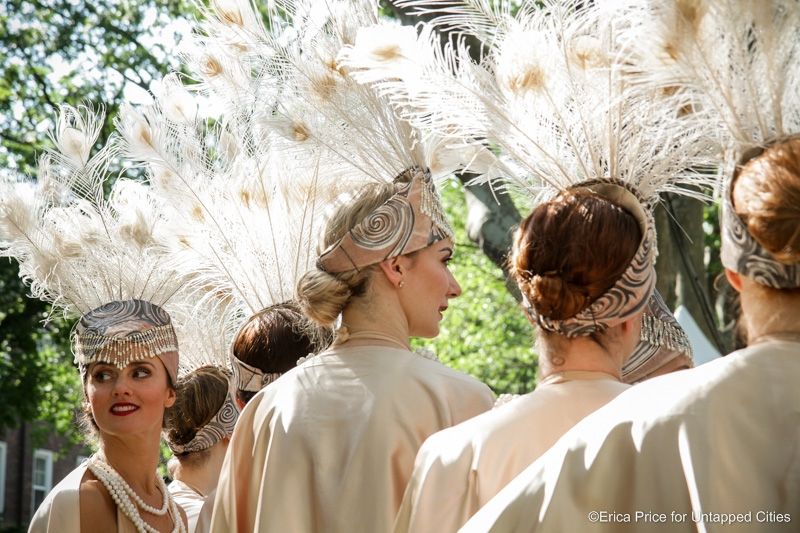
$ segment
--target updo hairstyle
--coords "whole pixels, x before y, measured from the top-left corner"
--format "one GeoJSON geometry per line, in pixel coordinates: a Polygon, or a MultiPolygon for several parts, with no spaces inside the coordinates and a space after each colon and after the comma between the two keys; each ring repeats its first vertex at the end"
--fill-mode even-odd
{"type": "Polygon", "coordinates": [[[793,138],[768,147],[763,153],[743,165],[733,183],[732,199],[734,210],[746,225],[749,233],[757,242],[780,262],[791,265],[800,262],[800,138],[793,138]]]}
{"type": "Polygon", "coordinates": [[[548,319],[561,320],[573,317],[610,289],[628,267],[638,248],[642,237],[641,228],[633,215],[615,202],[583,189],[563,192],[553,199],[536,207],[522,222],[515,234],[510,270],[521,291],[538,314],[548,319]]]}
{"type": "MultiPolygon", "coordinates": [[[[167,438],[170,443],[184,446],[193,440],[198,431],[204,427],[217,413],[223,406],[229,391],[229,372],[220,368],[211,365],[198,368],[180,379],[176,392],[176,402],[167,413],[166,423],[167,431],[167,438]]],[[[207,455],[208,449],[176,456],[180,460],[189,456],[201,457],[207,455]]]]}
{"type": "MultiPolygon", "coordinates": [[[[365,294],[376,265],[339,273],[329,273],[315,267],[304,275],[297,284],[296,297],[302,311],[311,320],[324,327],[330,327],[353,298],[357,298],[365,294]]],[[[320,253],[341,240],[346,234],[371,213],[385,203],[405,184],[411,181],[411,173],[404,173],[392,183],[372,183],[365,186],[354,200],[339,207],[328,222],[323,241],[320,246],[320,253]]]]}
{"type": "MultiPolygon", "coordinates": [[[[313,324],[304,316],[295,302],[287,301],[266,308],[251,316],[241,328],[233,342],[232,353],[235,358],[266,373],[283,373],[295,367],[298,359],[312,353],[317,353],[325,349],[332,342],[333,334],[331,329],[313,324]]],[[[246,403],[257,393],[252,391],[236,390],[240,400],[246,403]]]]}

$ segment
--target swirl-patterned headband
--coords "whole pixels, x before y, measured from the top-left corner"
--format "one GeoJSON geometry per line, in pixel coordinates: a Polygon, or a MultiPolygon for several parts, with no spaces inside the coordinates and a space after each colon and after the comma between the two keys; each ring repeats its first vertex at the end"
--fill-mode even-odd
{"type": "Polygon", "coordinates": [[[412,179],[382,205],[373,211],[353,228],[338,242],[330,247],[320,255],[317,264],[320,269],[330,273],[358,270],[386,259],[414,252],[446,238],[453,236],[453,232],[445,218],[443,210],[429,172],[418,168],[410,168],[400,175],[412,174],[412,179]]]}
{"type": "Polygon", "coordinates": [[[744,222],[735,212],[732,198],[733,184],[742,166],[748,161],[757,157],[763,153],[765,147],[757,147],[746,152],[737,165],[736,170],[724,189],[722,197],[721,237],[721,261],[726,268],[752,279],[760,284],[777,289],[795,288],[800,287],[800,264],[788,265],[777,260],[750,235],[744,222]]]}
{"type": "Polygon", "coordinates": [[[233,373],[233,382],[237,389],[242,391],[255,392],[259,391],[280,377],[283,373],[273,373],[265,372],[258,368],[247,364],[231,354],[231,365],[233,373]]]}
{"type": "Polygon", "coordinates": [[[662,298],[656,289],[651,297],[643,317],[640,340],[633,353],[625,363],[622,369],[622,380],[626,383],[636,383],[643,380],[669,363],[673,362],[680,357],[688,368],[693,366],[693,353],[688,337],[685,332],[669,310],[662,298]]]}
{"type": "Polygon", "coordinates": [[[657,252],[655,226],[652,213],[635,194],[624,183],[609,179],[587,182],[571,187],[570,190],[587,189],[598,195],[613,201],[628,210],[638,222],[642,233],[642,240],[628,267],[611,288],[575,316],[561,320],[551,319],[537,314],[532,305],[523,296],[523,303],[529,313],[543,329],[570,337],[584,336],[603,331],[633,317],[644,309],[655,288],[656,276],[654,265],[657,252]]]}
{"type": "Polygon", "coordinates": [[[168,313],[162,308],[148,301],[132,299],[107,303],[84,314],[76,325],[73,334],[73,348],[75,360],[84,375],[89,364],[100,361],[111,363],[122,369],[133,361],[156,357],[161,360],[173,384],[177,384],[178,360],[178,341],[168,313]]]}
{"type": "Polygon", "coordinates": [[[220,408],[213,418],[199,430],[196,433],[192,440],[184,445],[182,445],[168,441],[168,445],[174,454],[184,454],[201,451],[209,448],[224,438],[232,434],[239,416],[239,410],[230,393],[226,395],[225,400],[220,408]]]}

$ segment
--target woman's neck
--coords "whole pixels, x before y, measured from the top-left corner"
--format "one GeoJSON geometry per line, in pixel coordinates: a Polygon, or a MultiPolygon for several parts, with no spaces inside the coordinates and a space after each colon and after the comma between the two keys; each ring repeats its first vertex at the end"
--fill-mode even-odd
{"type": "Polygon", "coordinates": [[[756,286],[749,279],[741,292],[742,319],[744,320],[749,343],[757,339],[779,334],[800,334],[800,291],[796,290],[787,291],[772,290],[756,286]]]}
{"type": "Polygon", "coordinates": [[[539,362],[541,379],[545,379],[551,375],[562,372],[575,371],[602,372],[621,381],[621,369],[624,356],[617,356],[589,337],[578,337],[571,339],[560,337],[556,340],[542,339],[540,346],[540,352],[539,362]]]}
{"type": "Polygon", "coordinates": [[[216,488],[219,476],[227,447],[222,440],[207,450],[210,452],[206,460],[197,464],[193,464],[189,462],[179,462],[173,474],[173,478],[184,483],[204,497],[216,488]]]}
{"type": "Polygon", "coordinates": [[[157,495],[161,497],[156,476],[156,469],[158,465],[160,453],[160,433],[154,437],[126,436],[124,440],[114,436],[102,436],[100,454],[101,458],[116,470],[133,489],[143,497],[157,495]]]}
{"type": "Polygon", "coordinates": [[[360,305],[354,302],[343,311],[342,323],[351,337],[341,343],[348,346],[357,346],[376,345],[410,349],[408,324],[403,313],[389,305],[382,305],[382,301],[374,301],[367,305],[360,305]]]}

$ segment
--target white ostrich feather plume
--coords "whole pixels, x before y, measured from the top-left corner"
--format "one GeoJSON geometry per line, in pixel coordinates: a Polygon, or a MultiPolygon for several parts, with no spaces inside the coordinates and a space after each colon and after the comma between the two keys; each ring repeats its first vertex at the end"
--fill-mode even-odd
{"type": "MultiPolygon", "coordinates": [[[[313,265],[325,223],[324,209],[344,191],[352,190],[372,179],[378,168],[386,175],[387,158],[374,155],[385,145],[376,134],[384,124],[372,127],[375,117],[395,128],[398,121],[384,104],[381,116],[359,108],[359,117],[373,118],[359,135],[373,143],[364,147],[342,132],[341,114],[364,105],[376,106],[377,98],[361,99],[345,95],[347,84],[366,94],[368,89],[346,80],[335,64],[338,36],[352,34],[349,2],[330,6],[334,13],[346,9],[341,20],[333,21],[327,10],[310,9],[310,3],[284,4],[275,12],[288,13],[289,19],[275,18],[268,33],[247,1],[212,5],[187,63],[196,84],[174,75],[166,76],[153,106],[124,110],[117,122],[123,138],[121,148],[127,159],[146,168],[152,194],[159,198],[170,232],[148,234],[133,210],[128,209],[130,234],[150,238],[169,251],[168,268],[177,272],[198,309],[211,309],[221,317],[224,332],[235,332],[242,321],[261,309],[292,298],[296,282],[313,265]],[[211,118],[175,103],[176,94],[183,103],[188,96],[220,111],[211,118]],[[358,156],[359,165],[343,164],[344,158],[358,156]],[[314,110],[342,106],[325,114],[314,110]]],[[[407,162],[391,159],[392,165],[402,170],[407,162]]]]}
{"type": "MultiPolygon", "coordinates": [[[[375,24],[378,20],[376,3],[368,0],[315,2],[314,1],[277,2],[268,14],[269,22],[266,26],[237,27],[233,29],[218,18],[203,25],[202,42],[216,51],[232,38],[223,36],[233,31],[244,52],[230,60],[242,65],[231,69],[249,73],[250,80],[228,86],[227,95],[237,94],[226,109],[241,109],[243,101],[260,111],[249,115],[258,125],[248,124],[247,128],[254,132],[259,126],[264,130],[277,132],[283,136],[285,148],[298,154],[308,150],[324,152],[340,159],[340,165],[361,178],[387,182],[410,166],[421,166],[434,157],[426,153],[421,133],[396,116],[387,100],[370,88],[359,85],[339,63],[338,56],[342,47],[353,43],[360,28],[375,24]]],[[[362,42],[369,41],[367,55],[378,60],[396,59],[407,66],[413,65],[413,49],[403,49],[403,44],[416,45],[413,29],[392,25],[390,35],[361,36],[362,42]],[[394,44],[399,38],[402,45],[397,50],[394,44]]],[[[249,2],[237,2],[237,12],[244,13],[253,9],[249,2]]],[[[195,52],[201,55],[206,53],[199,48],[195,52]]],[[[225,112],[226,116],[233,116],[235,112],[225,112]]]]}

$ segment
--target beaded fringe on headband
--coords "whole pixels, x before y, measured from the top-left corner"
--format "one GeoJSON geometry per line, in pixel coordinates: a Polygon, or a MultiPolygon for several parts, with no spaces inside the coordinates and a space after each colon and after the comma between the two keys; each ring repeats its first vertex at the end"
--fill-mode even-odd
{"type": "Polygon", "coordinates": [[[76,333],[74,345],[75,361],[81,365],[85,365],[102,360],[114,364],[121,369],[133,361],[142,359],[142,347],[146,348],[149,357],[156,357],[167,352],[176,352],[178,348],[176,335],[171,324],[157,326],[141,332],[132,332],[124,337],[114,336],[108,336],[91,332],[76,333]]]}
{"type": "Polygon", "coordinates": [[[122,369],[133,361],[156,357],[160,358],[174,386],[177,382],[178,362],[178,341],[169,315],[163,308],[149,301],[134,299],[129,300],[112,301],[83,314],[73,330],[73,348],[75,359],[83,374],[89,364],[100,361],[111,363],[122,369]]]}
{"type": "Polygon", "coordinates": [[[685,332],[674,324],[665,322],[657,317],[646,312],[643,316],[640,339],[654,345],[681,352],[691,354],[692,350],[685,332]]]}
{"type": "Polygon", "coordinates": [[[681,358],[687,366],[693,366],[693,353],[688,337],[668,308],[658,292],[655,290],[648,303],[648,307],[643,315],[639,341],[633,353],[624,364],[622,370],[622,380],[626,383],[635,383],[647,378],[650,374],[658,370],[677,358],[681,358]]]}

